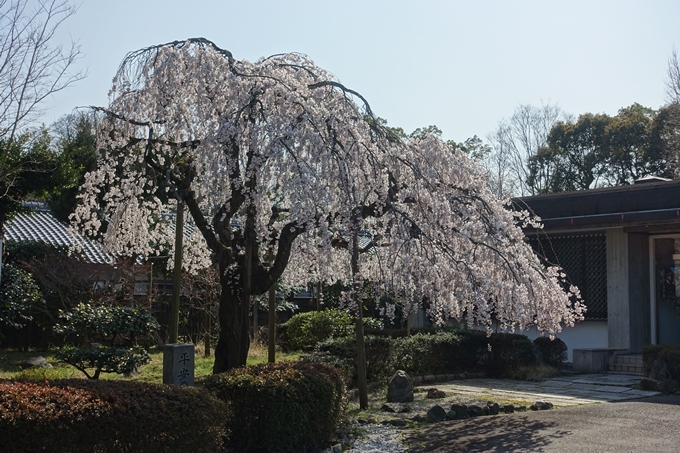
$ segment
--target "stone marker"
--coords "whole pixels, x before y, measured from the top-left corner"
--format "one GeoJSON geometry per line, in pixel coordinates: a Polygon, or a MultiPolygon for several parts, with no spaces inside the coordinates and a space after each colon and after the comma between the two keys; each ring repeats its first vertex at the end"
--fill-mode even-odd
{"type": "Polygon", "coordinates": [[[164,349],[163,364],[163,383],[168,384],[194,386],[194,344],[166,344],[164,349]]]}
{"type": "Polygon", "coordinates": [[[387,402],[397,402],[402,403],[409,402],[413,402],[414,398],[413,393],[413,382],[406,372],[402,370],[398,370],[390,379],[388,384],[387,397],[387,402]]]}

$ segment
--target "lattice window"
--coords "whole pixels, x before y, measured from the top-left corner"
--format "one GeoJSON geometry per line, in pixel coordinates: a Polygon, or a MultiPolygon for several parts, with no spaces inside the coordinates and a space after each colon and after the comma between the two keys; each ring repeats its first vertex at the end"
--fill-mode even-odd
{"type": "Polygon", "coordinates": [[[607,294],[606,237],[604,233],[591,234],[544,236],[529,238],[529,242],[537,253],[549,263],[560,265],[565,271],[570,282],[579,287],[584,301],[588,309],[585,315],[586,320],[607,320],[607,294]]]}

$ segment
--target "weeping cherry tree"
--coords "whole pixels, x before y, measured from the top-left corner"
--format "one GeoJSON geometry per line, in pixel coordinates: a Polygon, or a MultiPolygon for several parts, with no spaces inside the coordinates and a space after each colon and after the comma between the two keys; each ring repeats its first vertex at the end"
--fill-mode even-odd
{"type": "Polygon", "coordinates": [[[154,46],[128,54],[115,76],[105,119],[98,128],[99,168],[88,174],[81,191],[82,202],[73,216],[74,225],[89,235],[101,234],[106,251],[130,255],[152,255],[165,244],[172,250],[171,227],[161,214],[174,211],[180,199],[196,228],[184,247],[184,267],[195,272],[208,265],[212,256],[219,265],[221,292],[219,311],[220,330],[213,371],[217,373],[245,364],[249,345],[249,297],[265,293],[280,277],[291,283],[346,281],[349,288],[343,298],[354,309],[369,297],[380,301],[385,294],[417,303],[428,299],[431,316],[441,322],[453,316],[475,326],[490,326],[495,321],[507,328],[533,327],[551,336],[583,316],[577,290],[565,288],[561,270],[543,265],[522,238],[521,223],[534,222],[526,215],[511,212],[488,191],[481,171],[462,153],[430,134],[404,142],[379,124],[365,99],[299,53],[276,55],[251,62],[235,59],[232,53],[201,37],[154,46]]]}

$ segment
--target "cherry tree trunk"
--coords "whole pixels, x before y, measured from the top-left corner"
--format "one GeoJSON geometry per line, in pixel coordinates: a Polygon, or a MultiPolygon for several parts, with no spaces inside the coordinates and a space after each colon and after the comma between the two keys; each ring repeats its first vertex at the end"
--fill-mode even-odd
{"type": "Polygon", "coordinates": [[[214,375],[241,366],[245,366],[250,342],[249,330],[250,326],[249,317],[249,296],[247,288],[244,288],[242,275],[243,269],[242,265],[229,268],[230,263],[220,260],[220,272],[221,292],[219,309],[218,313],[220,326],[218,342],[215,348],[215,360],[213,370],[214,375]]]}

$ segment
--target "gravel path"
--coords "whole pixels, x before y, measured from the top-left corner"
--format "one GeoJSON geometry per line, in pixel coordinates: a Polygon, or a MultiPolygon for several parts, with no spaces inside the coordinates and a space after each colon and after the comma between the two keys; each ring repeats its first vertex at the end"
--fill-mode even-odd
{"type": "Polygon", "coordinates": [[[366,432],[366,436],[356,440],[352,448],[346,451],[354,453],[404,453],[407,451],[403,445],[401,433],[396,428],[389,426],[373,424],[361,426],[366,432]]]}

